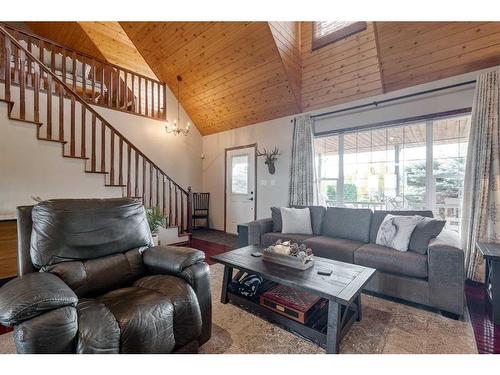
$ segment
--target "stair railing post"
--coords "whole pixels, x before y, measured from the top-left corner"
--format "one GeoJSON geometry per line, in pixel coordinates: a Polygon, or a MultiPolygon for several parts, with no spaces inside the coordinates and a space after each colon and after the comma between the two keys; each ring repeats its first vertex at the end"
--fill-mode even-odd
{"type": "Polygon", "coordinates": [[[192,207],[193,195],[191,186],[188,187],[187,204],[187,232],[190,233],[192,232],[192,207]]]}

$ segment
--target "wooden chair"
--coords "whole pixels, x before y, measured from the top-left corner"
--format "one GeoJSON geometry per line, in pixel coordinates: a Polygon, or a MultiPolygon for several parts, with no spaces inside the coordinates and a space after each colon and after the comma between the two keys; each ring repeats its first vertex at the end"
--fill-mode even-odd
{"type": "Polygon", "coordinates": [[[196,224],[196,220],[202,219],[206,221],[206,225],[205,228],[209,228],[209,209],[210,193],[193,193],[193,213],[192,217],[193,223],[193,229],[197,228],[196,224]]]}

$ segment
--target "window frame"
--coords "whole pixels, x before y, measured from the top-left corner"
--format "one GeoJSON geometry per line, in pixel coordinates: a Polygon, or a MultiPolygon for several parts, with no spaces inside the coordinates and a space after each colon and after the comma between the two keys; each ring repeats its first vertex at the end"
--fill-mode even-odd
{"type": "Polygon", "coordinates": [[[314,51],[333,43],[348,37],[366,30],[367,28],[367,21],[359,21],[340,29],[329,33],[321,37],[315,38],[315,29],[318,21],[312,21],[312,37],[311,50],[314,51]]]}
{"type": "Polygon", "coordinates": [[[345,181],[344,170],[344,138],[346,134],[387,128],[404,127],[420,123],[425,126],[426,171],[425,184],[424,202],[426,210],[431,210],[435,215],[438,210],[436,199],[434,165],[435,160],[434,153],[434,123],[441,120],[450,119],[465,116],[471,116],[471,108],[463,108],[461,109],[403,119],[395,120],[368,125],[323,132],[314,132],[314,139],[332,136],[338,136],[339,149],[338,150],[339,174],[337,178],[324,178],[320,175],[317,175],[318,189],[321,185],[322,181],[337,180],[336,199],[336,207],[344,207],[345,202],[344,195],[344,185],[345,181]]]}

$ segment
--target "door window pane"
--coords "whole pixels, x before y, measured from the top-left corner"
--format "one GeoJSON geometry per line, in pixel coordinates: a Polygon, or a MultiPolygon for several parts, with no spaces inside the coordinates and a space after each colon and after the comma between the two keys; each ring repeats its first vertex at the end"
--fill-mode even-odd
{"type": "Polygon", "coordinates": [[[248,194],[248,155],[238,155],[236,156],[232,156],[231,163],[231,190],[232,194],[248,194]]]}

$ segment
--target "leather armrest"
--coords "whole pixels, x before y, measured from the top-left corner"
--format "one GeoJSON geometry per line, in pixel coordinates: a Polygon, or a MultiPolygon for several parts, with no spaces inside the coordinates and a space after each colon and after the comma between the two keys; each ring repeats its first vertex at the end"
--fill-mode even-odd
{"type": "Polygon", "coordinates": [[[173,246],[158,246],[149,248],[143,253],[143,262],[152,272],[157,273],[178,274],[188,267],[197,263],[204,261],[205,255],[202,251],[190,248],[173,246]]]}
{"type": "Polygon", "coordinates": [[[37,273],[30,273],[14,279],[10,281],[0,288],[0,323],[7,326],[16,325],[30,319],[49,311],[62,307],[69,306],[76,306],[78,299],[76,295],[63,281],[53,274],[42,272],[37,273]]]}
{"type": "Polygon", "coordinates": [[[261,219],[253,221],[248,224],[248,244],[250,245],[254,244],[257,245],[261,244],[261,236],[266,233],[273,231],[273,222],[271,218],[264,218],[266,219],[261,219]]]}

